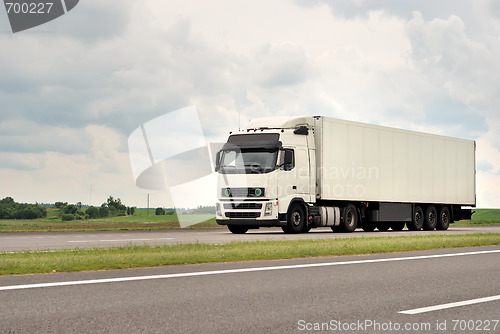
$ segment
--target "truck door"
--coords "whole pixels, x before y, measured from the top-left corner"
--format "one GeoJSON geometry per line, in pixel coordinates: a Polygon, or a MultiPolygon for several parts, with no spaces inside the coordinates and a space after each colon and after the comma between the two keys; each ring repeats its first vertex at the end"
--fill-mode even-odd
{"type": "Polygon", "coordinates": [[[297,148],[295,151],[295,162],[296,176],[297,190],[297,194],[303,195],[304,200],[308,201],[310,192],[310,170],[309,163],[308,150],[301,148],[297,148]]]}
{"type": "Polygon", "coordinates": [[[290,149],[286,148],[282,152],[281,157],[282,161],[280,162],[281,168],[280,174],[278,182],[282,193],[280,197],[287,198],[288,202],[296,197],[300,197],[307,201],[309,200],[310,174],[309,167],[308,150],[301,148],[290,149]]]}

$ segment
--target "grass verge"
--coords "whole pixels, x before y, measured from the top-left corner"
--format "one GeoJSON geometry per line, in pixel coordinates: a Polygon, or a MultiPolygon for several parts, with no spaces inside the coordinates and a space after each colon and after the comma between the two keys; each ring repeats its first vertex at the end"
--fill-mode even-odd
{"type": "Polygon", "coordinates": [[[182,244],[170,246],[137,246],[71,251],[4,253],[0,253],[0,275],[84,271],[118,269],[186,264],[282,259],[380,253],[446,248],[500,245],[500,234],[472,234],[470,235],[443,235],[388,237],[377,237],[338,239],[249,242],[237,242],[225,244],[182,244]]]}
{"type": "MultiPolygon", "coordinates": [[[[146,210],[137,210],[136,214],[132,216],[111,217],[105,218],[86,220],[76,220],[68,222],[62,221],[56,216],[31,220],[0,220],[0,232],[27,232],[82,231],[105,231],[128,230],[154,230],[179,229],[180,227],[177,215],[163,215],[157,216],[153,213],[146,216],[146,210]]],[[[191,214],[183,216],[185,220],[200,221],[203,222],[187,227],[196,229],[221,227],[216,223],[214,215],[208,214],[191,214]]]]}

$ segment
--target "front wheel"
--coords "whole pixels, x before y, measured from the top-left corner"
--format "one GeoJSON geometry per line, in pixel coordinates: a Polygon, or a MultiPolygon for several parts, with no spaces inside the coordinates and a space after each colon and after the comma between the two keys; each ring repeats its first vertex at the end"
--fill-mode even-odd
{"type": "Polygon", "coordinates": [[[343,232],[353,232],[356,228],[358,224],[359,217],[358,215],[357,208],[353,205],[355,204],[349,204],[345,207],[344,212],[344,214],[340,225],[343,232]]]}
{"type": "Polygon", "coordinates": [[[306,231],[306,219],[304,209],[302,205],[298,204],[293,204],[289,211],[287,215],[287,225],[281,228],[286,234],[297,234],[306,231]]]}
{"type": "Polygon", "coordinates": [[[249,228],[245,226],[235,225],[227,225],[228,229],[234,234],[245,234],[248,230],[249,228]]]}

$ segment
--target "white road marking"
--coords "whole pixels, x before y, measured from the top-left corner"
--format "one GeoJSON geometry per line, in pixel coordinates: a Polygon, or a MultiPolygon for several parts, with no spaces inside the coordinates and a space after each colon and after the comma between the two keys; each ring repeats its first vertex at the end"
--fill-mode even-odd
{"type": "Polygon", "coordinates": [[[119,242],[138,241],[147,241],[166,240],[171,240],[176,238],[146,238],[142,239],[118,239],[110,240],[112,239],[106,240],[70,240],[66,242],[73,243],[80,243],[99,242],[119,242]]]}
{"type": "Polygon", "coordinates": [[[469,300],[438,305],[427,307],[425,307],[409,310],[397,312],[403,314],[419,314],[439,310],[452,308],[462,306],[475,304],[493,301],[500,300],[500,294],[495,296],[487,297],[469,300]]]}
{"type": "Polygon", "coordinates": [[[500,250],[491,250],[489,251],[483,251],[429,255],[406,257],[365,260],[347,261],[320,263],[305,264],[263,267],[259,267],[236,269],[221,270],[197,272],[157,275],[128,277],[101,279],[75,281],[57,282],[7,286],[0,286],[0,291],[50,287],[67,286],[119,282],[149,280],[200,276],[217,275],[235,273],[254,272],[293,269],[319,267],[324,267],[342,265],[374,263],[402,261],[452,257],[461,256],[500,253],[500,250]]]}

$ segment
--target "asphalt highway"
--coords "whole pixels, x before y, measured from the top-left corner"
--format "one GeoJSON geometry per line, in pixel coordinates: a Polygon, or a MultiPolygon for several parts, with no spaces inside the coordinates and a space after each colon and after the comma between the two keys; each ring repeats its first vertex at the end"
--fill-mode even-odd
{"type": "Polygon", "coordinates": [[[185,243],[225,243],[235,241],[276,240],[342,238],[361,237],[421,235],[430,234],[443,235],[481,233],[500,233],[500,225],[495,226],[461,227],[452,226],[446,231],[411,231],[405,230],[397,232],[392,231],[382,232],[364,232],[359,229],[352,233],[333,233],[330,228],[314,229],[307,233],[292,235],[285,235],[280,228],[264,228],[257,230],[251,230],[243,235],[234,235],[226,229],[213,229],[197,230],[185,229],[156,231],[76,232],[44,232],[0,233],[0,252],[17,252],[27,250],[36,250],[90,248],[106,248],[133,244],[138,245],[159,245],[185,243]]]}
{"type": "Polygon", "coordinates": [[[0,333],[297,333],[312,332],[367,333],[500,333],[500,247],[492,246],[385,254],[253,262],[192,265],[128,270],[0,277],[0,333]]]}

